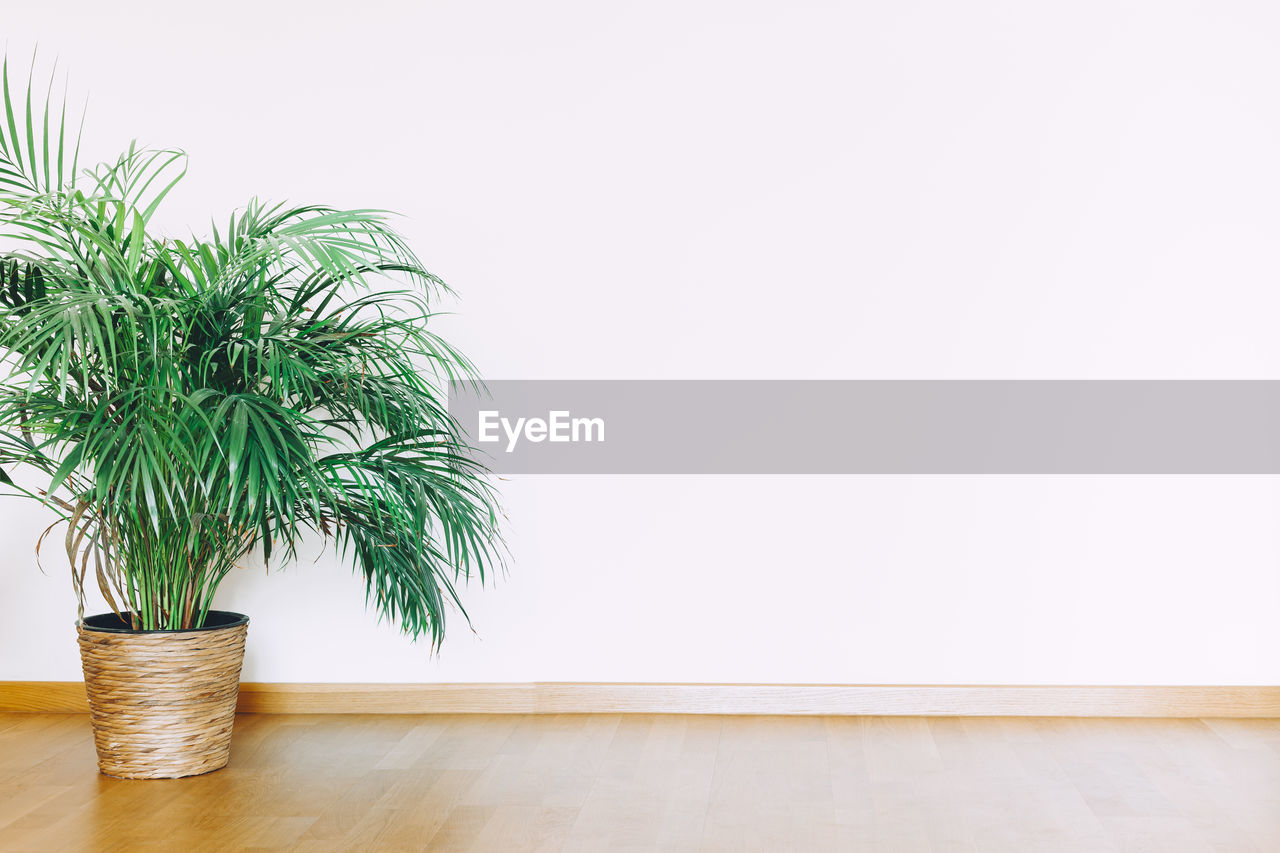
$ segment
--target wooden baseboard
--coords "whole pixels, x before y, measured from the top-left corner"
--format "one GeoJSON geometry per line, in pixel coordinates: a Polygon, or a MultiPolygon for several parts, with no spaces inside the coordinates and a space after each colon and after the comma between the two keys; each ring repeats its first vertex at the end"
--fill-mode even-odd
{"type": "Polygon", "coordinates": [[[86,690],[83,682],[11,681],[0,683],[0,713],[67,713],[88,711],[86,690]]]}
{"type": "MultiPolygon", "coordinates": [[[[343,684],[243,683],[238,706],[242,712],[312,714],[369,713],[531,714],[614,713],[817,715],[1161,717],[1233,717],[1280,718],[1280,686],[1095,686],[791,685],[550,683],[450,684],[343,684]]],[[[83,712],[88,710],[82,682],[0,682],[0,712],[83,712]]]]}

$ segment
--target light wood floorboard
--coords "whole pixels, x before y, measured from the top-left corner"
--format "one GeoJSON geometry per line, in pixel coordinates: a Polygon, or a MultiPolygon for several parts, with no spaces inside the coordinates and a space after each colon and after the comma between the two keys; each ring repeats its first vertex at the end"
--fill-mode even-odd
{"type": "Polygon", "coordinates": [[[443,850],[448,851],[1014,851],[1269,853],[1280,850],[1280,721],[1262,719],[1153,719],[687,716],[649,715],[242,715],[237,724],[231,765],[221,772],[185,780],[149,782],[115,780],[97,775],[88,721],[84,715],[0,714],[0,849],[7,851],[443,850]]]}

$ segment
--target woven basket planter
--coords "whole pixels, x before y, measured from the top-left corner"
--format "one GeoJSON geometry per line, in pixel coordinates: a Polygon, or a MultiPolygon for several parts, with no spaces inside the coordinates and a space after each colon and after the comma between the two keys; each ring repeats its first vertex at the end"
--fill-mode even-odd
{"type": "Polygon", "coordinates": [[[126,778],[175,778],[206,773],[224,767],[228,762],[248,620],[246,615],[210,610],[205,628],[185,631],[131,631],[113,613],[85,618],[79,630],[79,643],[100,771],[107,775],[126,778]]]}

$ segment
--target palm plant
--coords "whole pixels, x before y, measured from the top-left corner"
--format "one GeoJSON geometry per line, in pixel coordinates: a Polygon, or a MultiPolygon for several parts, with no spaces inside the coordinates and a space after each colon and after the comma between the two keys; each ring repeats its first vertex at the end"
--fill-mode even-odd
{"type": "Polygon", "coordinates": [[[255,548],[268,560],[291,557],[305,536],[321,536],[363,573],[369,601],[411,636],[442,640],[448,606],[461,608],[455,584],[475,572],[482,582],[501,557],[495,494],[442,402],[441,383],[474,380],[472,364],[431,330],[432,302],[447,286],[423,266],[381,211],[251,203],[206,237],[163,239],[150,226],[158,208],[186,171],[184,153],[131,147],[113,162],[79,169],[79,132],[68,132],[65,103],[10,89],[7,60],[0,81],[5,109],[0,134],[0,351],[9,369],[0,386],[0,478],[8,492],[41,501],[58,514],[83,618],[84,584],[91,574],[109,605],[139,630],[201,627],[221,580],[255,548]]]}

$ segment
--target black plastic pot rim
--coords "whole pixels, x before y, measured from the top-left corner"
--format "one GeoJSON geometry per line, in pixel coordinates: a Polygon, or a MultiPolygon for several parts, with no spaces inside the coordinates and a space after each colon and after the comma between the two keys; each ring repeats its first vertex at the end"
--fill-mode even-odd
{"type": "Polygon", "coordinates": [[[146,634],[175,634],[222,630],[248,624],[250,619],[247,615],[230,611],[208,610],[205,625],[199,628],[181,629],[164,629],[136,630],[130,627],[128,618],[131,614],[127,611],[122,614],[123,620],[114,613],[98,614],[84,618],[79,626],[84,630],[102,633],[141,635],[146,634]]]}

